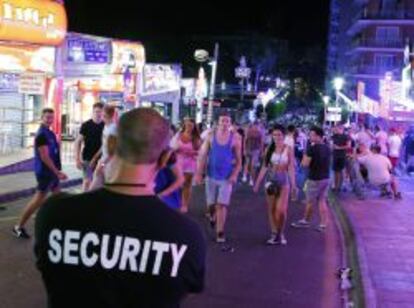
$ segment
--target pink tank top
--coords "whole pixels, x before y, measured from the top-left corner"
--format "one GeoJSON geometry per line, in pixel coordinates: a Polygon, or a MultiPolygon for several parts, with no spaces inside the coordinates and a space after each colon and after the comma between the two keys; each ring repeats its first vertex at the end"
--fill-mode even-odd
{"type": "Polygon", "coordinates": [[[194,151],[192,142],[183,142],[180,135],[178,139],[178,144],[177,155],[178,159],[181,164],[184,173],[195,173],[197,165],[197,155],[190,153],[194,151]]]}

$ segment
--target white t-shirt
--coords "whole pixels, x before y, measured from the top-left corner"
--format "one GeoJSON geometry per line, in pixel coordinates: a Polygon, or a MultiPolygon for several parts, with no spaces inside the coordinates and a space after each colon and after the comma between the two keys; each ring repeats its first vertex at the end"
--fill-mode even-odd
{"type": "Polygon", "coordinates": [[[387,150],[387,145],[388,135],[387,133],[383,131],[379,131],[375,136],[378,144],[381,148],[381,154],[382,154],[386,155],[388,151],[387,150]]]}
{"type": "Polygon", "coordinates": [[[102,161],[104,161],[109,157],[108,148],[108,140],[110,136],[117,136],[117,127],[115,123],[112,123],[108,125],[105,125],[102,136],[102,161]]]}
{"type": "Polygon", "coordinates": [[[401,148],[402,146],[402,142],[401,138],[397,135],[393,135],[388,138],[389,152],[389,156],[394,158],[398,158],[400,155],[401,148]]]}
{"type": "Polygon", "coordinates": [[[373,154],[371,153],[367,155],[358,158],[359,163],[365,166],[368,172],[368,176],[370,183],[376,185],[380,185],[388,183],[391,181],[391,177],[390,170],[392,169],[392,165],[388,157],[380,154],[373,154]]]}
{"type": "Polygon", "coordinates": [[[284,141],[285,145],[286,145],[292,148],[295,148],[295,141],[293,136],[289,135],[288,134],[285,138],[285,143],[284,141]]]}
{"type": "Polygon", "coordinates": [[[371,147],[372,143],[372,139],[370,135],[366,132],[364,131],[360,131],[362,132],[357,133],[356,138],[357,143],[366,145],[369,149],[371,147]]]}

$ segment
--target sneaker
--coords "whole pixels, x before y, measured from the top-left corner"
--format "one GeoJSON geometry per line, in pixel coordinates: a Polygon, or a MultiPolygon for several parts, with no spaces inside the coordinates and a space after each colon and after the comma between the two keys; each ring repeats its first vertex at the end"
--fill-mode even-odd
{"type": "Polygon", "coordinates": [[[397,200],[402,200],[402,196],[400,192],[399,192],[395,194],[394,198],[397,200]]]}
{"type": "Polygon", "coordinates": [[[292,223],[291,226],[295,228],[308,228],[310,227],[310,223],[304,219],[302,219],[300,220],[292,223]]]}
{"type": "Polygon", "coordinates": [[[391,192],[387,191],[382,191],[380,195],[381,198],[388,197],[392,196],[391,195],[391,192]]]}
{"type": "Polygon", "coordinates": [[[283,235],[282,234],[277,242],[277,244],[279,244],[285,246],[287,245],[287,240],[285,236],[283,235]]]}
{"type": "Polygon", "coordinates": [[[252,179],[249,181],[249,184],[252,188],[254,185],[254,183],[252,179]]]}
{"type": "Polygon", "coordinates": [[[2,206],[0,206],[0,210],[6,210],[6,207],[2,206]]]}
{"type": "Polygon", "coordinates": [[[216,243],[217,243],[221,244],[226,243],[226,239],[223,232],[219,232],[221,233],[218,233],[216,239],[216,243]]]}
{"type": "Polygon", "coordinates": [[[242,179],[243,184],[244,183],[247,183],[248,180],[246,175],[244,175],[242,179]]]}
{"type": "Polygon", "coordinates": [[[318,231],[322,233],[323,231],[324,233],[326,229],[326,225],[321,224],[317,226],[316,229],[318,231]]]}
{"type": "Polygon", "coordinates": [[[26,239],[30,239],[30,236],[24,228],[22,227],[15,226],[12,231],[13,231],[13,233],[17,238],[26,239]]]}
{"type": "Polygon", "coordinates": [[[273,233],[272,233],[270,237],[266,242],[267,245],[276,245],[277,243],[277,234],[273,233]]]}

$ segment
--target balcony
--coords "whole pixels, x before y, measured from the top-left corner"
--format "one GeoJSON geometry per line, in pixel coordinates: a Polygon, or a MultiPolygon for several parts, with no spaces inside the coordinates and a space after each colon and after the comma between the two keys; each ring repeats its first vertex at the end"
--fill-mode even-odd
{"type": "Polygon", "coordinates": [[[360,11],[354,18],[352,22],[351,26],[347,33],[350,35],[355,35],[359,31],[365,27],[369,25],[414,25],[414,11],[410,10],[393,10],[376,12],[372,12],[365,8],[360,11]]]}
{"type": "Polygon", "coordinates": [[[390,67],[383,67],[372,65],[355,65],[350,68],[349,74],[356,76],[370,78],[383,78],[387,72],[394,72],[398,73],[400,71],[400,67],[401,66],[397,65],[390,67]]]}
{"type": "Polygon", "coordinates": [[[403,52],[405,47],[404,39],[398,38],[391,40],[386,40],[375,38],[363,38],[361,39],[357,39],[353,41],[352,46],[352,52],[357,51],[374,51],[395,52],[403,52]]]}

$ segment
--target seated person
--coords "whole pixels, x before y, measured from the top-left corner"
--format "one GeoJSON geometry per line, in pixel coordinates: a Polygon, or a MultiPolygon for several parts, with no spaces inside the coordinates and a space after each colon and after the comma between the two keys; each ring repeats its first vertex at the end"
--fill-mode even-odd
{"type": "Polygon", "coordinates": [[[387,186],[390,185],[395,199],[401,199],[401,194],[398,190],[396,178],[392,174],[392,166],[391,162],[388,157],[381,154],[381,147],[377,145],[373,145],[370,152],[365,144],[360,146],[361,152],[357,157],[358,162],[366,168],[368,175],[369,182],[374,185],[379,186],[383,190],[381,196],[388,195],[387,186]]]}

